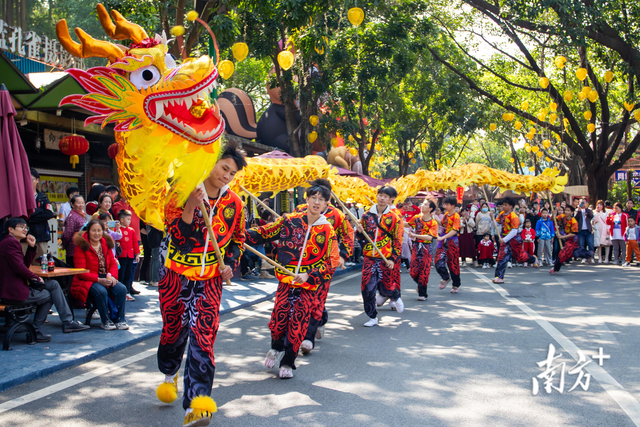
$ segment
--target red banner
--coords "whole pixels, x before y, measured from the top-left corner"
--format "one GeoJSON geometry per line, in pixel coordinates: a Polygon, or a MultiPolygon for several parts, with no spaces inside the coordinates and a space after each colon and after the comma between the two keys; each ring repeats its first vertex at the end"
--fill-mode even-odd
{"type": "Polygon", "coordinates": [[[457,203],[460,204],[462,203],[463,199],[464,192],[464,188],[462,187],[457,187],[456,190],[456,195],[457,203]]]}

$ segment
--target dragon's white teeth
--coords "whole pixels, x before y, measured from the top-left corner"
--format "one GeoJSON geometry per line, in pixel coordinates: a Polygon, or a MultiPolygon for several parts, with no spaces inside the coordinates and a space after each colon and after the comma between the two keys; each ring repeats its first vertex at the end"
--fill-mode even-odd
{"type": "Polygon", "coordinates": [[[184,101],[184,105],[185,105],[187,109],[190,109],[194,101],[192,97],[186,97],[184,101]]]}
{"type": "Polygon", "coordinates": [[[159,119],[162,115],[164,112],[164,107],[162,103],[163,102],[156,102],[156,107],[155,120],[159,120],[159,119]]]}

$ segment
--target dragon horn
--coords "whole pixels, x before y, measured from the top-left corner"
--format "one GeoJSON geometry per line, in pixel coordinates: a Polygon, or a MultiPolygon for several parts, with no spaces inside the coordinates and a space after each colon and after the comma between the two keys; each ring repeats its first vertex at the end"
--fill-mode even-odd
{"type": "Polygon", "coordinates": [[[107,35],[114,40],[121,40],[130,39],[135,43],[139,43],[143,40],[148,38],[148,36],[144,29],[138,25],[127,21],[120,13],[115,10],[111,10],[111,15],[116,24],[113,23],[106,9],[102,4],[98,4],[96,8],[100,22],[107,35]]]}
{"type": "Polygon", "coordinates": [[[81,58],[98,57],[103,58],[107,58],[110,62],[114,62],[124,57],[124,53],[116,46],[108,42],[94,39],[79,28],[74,29],[76,34],[80,40],[80,44],[76,43],[71,37],[69,33],[66,20],[62,19],[56,24],[56,32],[58,39],[63,47],[70,53],[75,56],[81,58]]]}

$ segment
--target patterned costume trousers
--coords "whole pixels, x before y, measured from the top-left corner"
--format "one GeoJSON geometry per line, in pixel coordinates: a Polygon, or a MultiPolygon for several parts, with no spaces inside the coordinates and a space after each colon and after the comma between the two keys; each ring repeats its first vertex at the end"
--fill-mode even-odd
{"type": "Polygon", "coordinates": [[[325,325],[328,320],[328,313],[325,306],[330,286],[330,282],[326,282],[315,291],[316,298],[312,310],[311,317],[305,338],[305,339],[315,344],[315,335],[319,327],[325,325]]]}
{"type": "Polygon", "coordinates": [[[188,339],[189,346],[184,374],[184,386],[183,407],[186,409],[190,407],[191,400],[198,395],[210,396],[215,372],[214,352],[213,348],[219,324],[219,311],[221,299],[222,281],[219,276],[205,281],[192,281],[170,270],[166,271],[159,284],[160,307],[163,319],[163,325],[157,357],[159,370],[166,375],[175,375],[179,370],[188,339]]]}
{"type": "Polygon", "coordinates": [[[394,268],[390,270],[381,258],[364,257],[361,288],[365,313],[371,318],[377,317],[376,302],[376,290],[380,295],[395,301],[401,296],[400,288],[398,285],[399,280],[397,278],[400,274],[400,261],[399,257],[391,257],[390,260],[394,261],[394,268]]]}
{"type": "Polygon", "coordinates": [[[460,277],[460,267],[459,262],[460,252],[457,238],[454,237],[441,241],[436,252],[436,260],[435,262],[436,270],[443,280],[447,281],[451,278],[453,283],[451,284],[455,288],[459,288],[461,284],[460,277]]]}
{"type": "Polygon", "coordinates": [[[301,288],[292,288],[287,284],[279,283],[276,294],[274,307],[269,324],[272,340],[271,348],[285,353],[280,363],[280,366],[286,365],[295,369],[295,362],[300,346],[306,335],[313,307],[316,299],[315,292],[301,288]]]}
{"type": "Polygon", "coordinates": [[[564,245],[560,251],[554,265],[554,271],[559,271],[563,263],[569,260],[571,257],[588,259],[593,257],[593,252],[579,246],[577,235],[572,238],[564,239],[563,243],[564,245]]]}
{"type": "Polygon", "coordinates": [[[427,288],[429,280],[432,258],[430,250],[430,243],[426,244],[420,243],[414,243],[412,250],[412,258],[410,270],[410,275],[417,284],[417,288],[419,296],[427,297],[427,288]]]}
{"type": "Polygon", "coordinates": [[[523,241],[521,236],[517,235],[505,244],[501,244],[498,254],[495,273],[495,277],[503,279],[507,267],[507,263],[514,259],[518,262],[523,263],[525,262],[530,263],[536,263],[536,257],[524,250],[523,241]]]}

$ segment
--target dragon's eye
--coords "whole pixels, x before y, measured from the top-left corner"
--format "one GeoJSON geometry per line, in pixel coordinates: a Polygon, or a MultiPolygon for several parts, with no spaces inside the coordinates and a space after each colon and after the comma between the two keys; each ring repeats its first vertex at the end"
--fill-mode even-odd
{"type": "Polygon", "coordinates": [[[168,53],[167,53],[165,57],[165,62],[166,66],[168,69],[172,69],[176,67],[177,65],[175,61],[175,57],[172,54],[168,53]]]}
{"type": "Polygon", "coordinates": [[[149,66],[143,67],[131,72],[130,77],[131,83],[135,85],[139,89],[145,89],[157,83],[161,76],[159,70],[155,66],[151,65],[149,66]]]}

